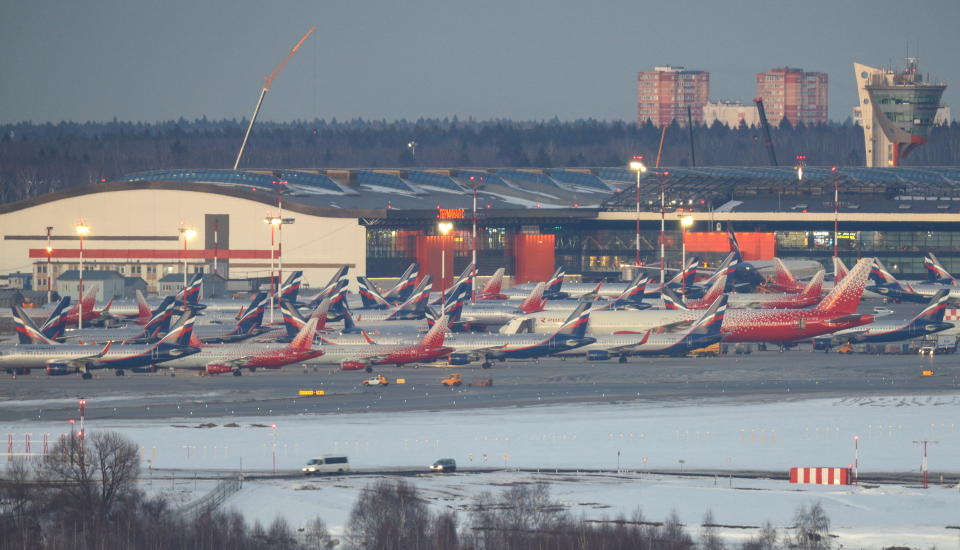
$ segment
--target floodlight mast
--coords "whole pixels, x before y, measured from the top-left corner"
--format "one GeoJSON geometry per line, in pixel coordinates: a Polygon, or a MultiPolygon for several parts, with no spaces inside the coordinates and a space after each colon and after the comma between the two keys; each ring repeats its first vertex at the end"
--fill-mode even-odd
{"type": "Polygon", "coordinates": [[[261,91],[254,111],[245,133],[240,149],[233,168],[234,170],[238,169],[244,150],[256,119],[259,113],[266,93],[271,87],[274,80],[300,47],[316,28],[316,26],[312,26],[307,32],[297,43],[287,55],[269,75],[264,78],[264,85],[261,91]]]}

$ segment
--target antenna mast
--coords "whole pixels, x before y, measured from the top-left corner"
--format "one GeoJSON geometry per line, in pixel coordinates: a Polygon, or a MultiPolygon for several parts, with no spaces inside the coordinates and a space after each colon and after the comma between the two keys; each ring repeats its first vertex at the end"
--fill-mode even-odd
{"type": "Polygon", "coordinates": [[[254,111],[245,133],[243,140],[234,165],[232,169],[237,170],[250,134],[253,126],[261,108],[265,95],[271,87],[274,80],[300,47],[317,27],[313,25],[271,73],[264,78],[264,85],[261,91],[254,111]]]}

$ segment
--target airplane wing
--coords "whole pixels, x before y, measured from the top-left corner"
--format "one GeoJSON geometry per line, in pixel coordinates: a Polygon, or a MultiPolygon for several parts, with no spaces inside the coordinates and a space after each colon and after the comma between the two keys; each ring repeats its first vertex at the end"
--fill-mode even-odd
{"type": "Polygon", "coordinates": [[[108,341],[101,351],[93,355],[68,359],[69,360],[52,360],[47,363],[52,364],[62,365],[72,369],[88,369],[97,365],[99,361],[109,350],[113,343],[113,341],[108,341]]]}
{"type": "Polygon", "coordinates": [[[652,331],[648,329],[638,341],[611,347],[605,350],[612,354],[617,354],[628,353],[635,350],[637,347],[641,346],[647,342],[652,331]]]}

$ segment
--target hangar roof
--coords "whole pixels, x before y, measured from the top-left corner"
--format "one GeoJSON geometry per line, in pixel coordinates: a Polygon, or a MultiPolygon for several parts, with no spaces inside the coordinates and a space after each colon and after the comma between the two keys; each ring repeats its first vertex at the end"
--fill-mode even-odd
{"type": "MultiPolygon", "coordinates": [[[[321,216],[381,219],[419,218],[437,209],[471,209],[474,190],[477,186],[477,207],[488,217],[594,217],[598,211],[622,212],[636,210],[636,173],[621,167],[528,169],[512,168],[416,169],[330,169],[266,170],[171,169],[131,174],[113,182],[71,189],[0,207],[0,212],[70,196],[131,188],[180,189],[233,196],[275,205],[278,190],[282,190],[285,209],[321,216]]],[[[661,182],[669,211],[758,212],[833,212],[834,184],[838,185],[841,212],[912,213],[960,213],[960,167],[846,168],[804,167],[802,180],[794,167],[671,167],[650,170],[641,175],[641,210],[648,212],[659,211],[661,182]]]]}

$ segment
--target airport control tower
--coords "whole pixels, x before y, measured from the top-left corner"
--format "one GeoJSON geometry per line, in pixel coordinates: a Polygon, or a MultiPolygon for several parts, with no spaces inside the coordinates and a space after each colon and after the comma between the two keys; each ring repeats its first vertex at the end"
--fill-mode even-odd
{"type": "Polygon", "coordinates": [[[866,166],[871,167],[899,166],[899,159],[904,157],[915,147],[926,142],[929,129],[933,124],[937,110],[940,106],[940,99],[946,87],[944,83],[925,82],[919,71],[917,58],[907,58],[907,67],[901,72],[870,67],[854,62],[865,141],[866,166]]]}

